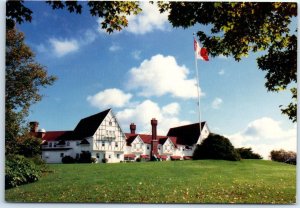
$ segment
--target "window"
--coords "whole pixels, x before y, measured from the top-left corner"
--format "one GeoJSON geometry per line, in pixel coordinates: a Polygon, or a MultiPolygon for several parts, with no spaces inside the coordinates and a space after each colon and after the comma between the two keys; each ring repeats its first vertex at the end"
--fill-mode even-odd
{"type": "Polygon", "coordinates": [[[120,154],[117,154],[117,158],[119,159],[120,158],[120,154]]]}
{"type": "Polygon", "coordinates": [[[111,155],[108,155],[109,160],[111,157],[111,155]]]}
{"type": "Polygon", "coordinates": [[[52,147],[52,143],[50,141],[49,143],[49,147],[52,147]]]}
{"type": "Polygon", "coordinates": [[[99,153],[96,153],[96,158],[99,158],[99,153]]]}
{"type": "Polygon", "coordinates": [[[147,150],[151,149],[150,148],[148,144],[147,146],[147,150]]]}
{"type": "Polygon", "coordinates": [[[118,143],[115,143],[115,147],[118,147],[118,143]]]}
{"type": "Polygon", "coordinates": [[[102,142],[102,147],[106,146],[105,145],[105,142],[102,142]]]}
{"type": "Polygon", "coordinates": [[[69,146],[70,146],[70,142],[67,142],[66,145],[69,146]]]}
{"type": "Polygon", "coordinates": [[[64,157],[64,153],[62,153],[61,152],[60,157],[64,157]]]}
{"type": "Polygon", "coordinates": [[[110,120],[109,125],[110,126],[112,126],[112,122],[110,120]]]}

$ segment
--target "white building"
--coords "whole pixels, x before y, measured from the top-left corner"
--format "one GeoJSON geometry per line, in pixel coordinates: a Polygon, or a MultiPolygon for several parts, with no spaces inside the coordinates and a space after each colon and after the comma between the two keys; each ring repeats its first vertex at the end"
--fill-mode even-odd
{"type": "Polygon", "coordinates": [[[152,158],[156,158],[162,160],[176,160],[191,159],[196,146],[210,133],[206,122],[201,122],[201,135],[200,137],[199,123],[171,128],[166,136],[160,136],[156,134],[158,122],[155,118],[151,120],[152,130],[152,135],[142,134],[135,133],[136,127],[135,123],[130,124],[130,133],[123,133],[117,120],[111,109],[109,109],[97,114],[81,119],[73,131],[52,131],[38,130],[38,122],[31,122],[31,131],[33,135],[42,138],[42,158],[48,163],[61,163],[64,156],[69,156],[75,159],[79,159],[82,153],[88,153],[99,163],[105,160],[109,163],[114,163],[124,161],[134,161],[140,158],[146,160],[152,158]]]}

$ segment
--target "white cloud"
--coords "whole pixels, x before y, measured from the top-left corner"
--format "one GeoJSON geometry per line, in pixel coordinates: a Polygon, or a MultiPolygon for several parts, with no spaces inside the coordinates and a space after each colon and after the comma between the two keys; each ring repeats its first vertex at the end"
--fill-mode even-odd
{"type": "MultiPolygon", "coordinates": [[[[128,87],[130,89],[138,89],[142,91],[138,94],[146,97],[153,96],[161,96],[166,94],[170,94],[175,97],[186,99],[193,98],[197,98],[197,84],[196,79],[188,79],[189,70],[184,66],[179,66],[173,56],[164,56],[159,54],[154,56],[149,60],[145,60],[141,63],[139,67],[132,68],[129,72],[130,78],[129,76],[128,87]]],[[[205,94],[201,93],[202,97],[205,94]]]]}
{"type": "Polygon", "coordinates": [[[180,111],[180,107],[178,103],[172,102],[174,103],[171,103],[163,107],[162,110],[163,114],[170,115],[178,115],[179,111],[180,111]]]}
{"type": "Polygon", "coordinates": [[[223,59],[228,59],[228,57],[221,54],[221,55],[218,56],[218,58],[223,59]]]}
{"type": "Polygon", "coordinates": [[[128,93],[129,94],[127,94],[120,90],[115,88],[111,88],[113,89],[107,89],[103,91],[101,91],[96,94],[92,96],[88,96],[87,99],[87,100],[91,105],[100,109],[114,107],[122,107],[127,104],[128,104],[130,99],[131,99],[132,95],[128,93]]]}
{"type": "Polygon", "coordinates": [[[63,40],[59,40],[55,38],[51,38],[49,41],[52,47],[55,54],[59,57],[61,57],[69,53],[74,52],[78,50],[79,50],[79,44],[77,40],[73,39],[68,40],[68,39],[63,40]]]}
{"type": "Polygon", "coordinates": [[[223,69],[222,69],[217,73],[220,75],[224,75],[225,74],[225,70],[223,69]]]}
{"type": "Polygon", "coordinates": [[[221,104],[223,103],[223,100],[222,99],[217,97],[217,98],[214,99],[212,103],[212,108],[215,109],[219,109],[221,104]]]}
{"type": "Polygon", "coordinates": [[[133,122],[133,123],[137,124],[137,133],[146,133],[151,134],[151,126],[150,122],[152,118],[156,118],[158,120],[158,124],[157,128],[158,134],[162,135],[166,135],[166,134],[171,127],[182,125],[191,123],[188,121],[180,121],[173,112],[173,114],[166,113],[163,109],[169,109],[175,106],[176,104],[172,103],[162,107],[162,108],[156,103],[148,99],[140,103],[138,103],[134,106],[130,108],[123,109],[122,111],[118,111],[116,115],[121,125],[125,132],[129,132],[129,124],[133,122]]]}
{"type": "Polygon", "coordinates": [[[113,44],[113,45],[109,47],[109,51],[114,52],[118,51],[122,48],[118,45],[116,44],[113,44]]]}
{"type": "Polygon", "coordinates": [[[95,40],[97,36],[95,32],[91,30],[86,30],[88,31],[85,31],[84,35],[82,38],[81,37],[79,42],[80,44],[81,45],[87,45],[95,41],[95,40]]]}
{"type": "Polygon", "coordinates": [[[76,52],[80,50],[80,47],[90,44],[95,41],[97,37],[96,33],[94,31],[90,30],[86,30],[83,34],[82,36],[75,38],[51,38],[49,39],[47,44],[40,44],[36,46],[37,51],[41,53],[47,53],[47,54],[51,53],[55,55],[57,57],[62,57],[73,52],[76,52]]]}
{"type": "Polygon", "coordinates": [[[142,51],[136,50],[131,53],[131,54],[134,59],[139,60],[140,60],[141,56],[140,58],[141,52],[142,51]]]}
{"type": "Polygon", "coordinates": [[[276,150],[283,149],[289,151],[296,151],[297,143],[297,133],[296,124],[293,128],[287,129],[283,129],[280,122],[268,117],[263,117],[249,123],[246,128],[242,131],[236,133],[226,137],[228,137],[235,147],[251,147],[253,151],[262,155],[267,160],[269,155],[272,150],[276,150]]]}
{"type": "Polygon", "coordinates": [[[144,34],[150,32],[154,30],[166,30],[168,22],[168,13],[166,12],[161,14],[158,7],[157,7],[156,3],[152,4],[148,2],[141,2],[140,6],[142,10],[141,14],[127,16],[128,20],[128,27],[124,29],[130,33],[139,34],[144,34]]]}

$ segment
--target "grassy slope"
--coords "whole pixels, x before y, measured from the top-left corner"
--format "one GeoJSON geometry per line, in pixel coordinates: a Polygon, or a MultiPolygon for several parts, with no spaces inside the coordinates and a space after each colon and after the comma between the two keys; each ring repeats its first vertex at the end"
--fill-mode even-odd
{"type": "Polygon", "coordinates": [[[159,203],[281,203],[295,203],[296,191],[296,166],[289,165],[270,161],[246,160],[239,162],[205,160],[203,161],[184,161],[110,164],[91,164],[51,165],[50,167],[54,172],[45,176],[39,181],[35,183],[22,186],[5,191],[5,200],[12,202],[118,202],[159,203]]]}

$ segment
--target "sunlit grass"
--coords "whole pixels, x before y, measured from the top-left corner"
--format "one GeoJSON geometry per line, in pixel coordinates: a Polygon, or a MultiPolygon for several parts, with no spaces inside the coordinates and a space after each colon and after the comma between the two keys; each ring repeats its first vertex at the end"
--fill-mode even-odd
{"type": "Polygon", "coordinates": [[[182,161],[106,164],[62,164],[50,165],[50,168],[53,172],[42,177],[40,181],[15,188],[6,190],[5,197],[7,201],[14,202],[97,202],[152,203],[268,203],[283,204],[296,202],[296,166],[276,162],[255,160],[245,160],[238,162],[207,160],[202,161],[182,161]]]}

